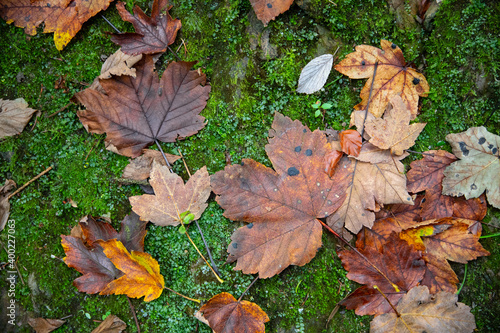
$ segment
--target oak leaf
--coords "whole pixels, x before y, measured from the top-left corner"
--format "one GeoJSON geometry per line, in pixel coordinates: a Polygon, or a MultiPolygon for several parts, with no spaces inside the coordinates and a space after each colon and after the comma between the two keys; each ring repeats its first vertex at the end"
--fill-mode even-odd
{"type": "Polygon", "coordinates": [[[150,183],[154,190],[155,195],[146,194],[139,196],[134,196],[129,198],[133,211],[139,215],[142,219],[161,226],[175,226],[180,224],[182,219],[181,214],[189,211],[193,215],[193,220],[198,220],[208,204],[206,202],[211,192],[210,185],[210,179],[206,167],[199,169],[185,184],[181,177],[174,173],[171,173],[167,167],[154,162],[151,174],[150,183]]]}
{"type": "Polygon", "coordinates": [[[252,6],[258,19],[266,26],[267,26],[270,21],[275,19],[279,15],[285,12],[289,9],[293,2],[293,0],[249,0],[252,6]]]}
{"type": "Polygon", "coordinates": [[[237,333],[242,332],[265,333],[265,323],[269,321],[269,317],[257,304],[243,300],[238,302],[230,293],[223,292],[213,297],[205,304],[201,307],[200,311],[208,321],[212,329],[217,333],[237,333]]]}
{"type": "Polygon", "coordinates": [[[151,56],[145,56],[136,66],[136,77],[122,76],[100,81],[106,95],[93,89],[86,89],[74,95],[78,102],[86,106],[87,110],[78,112],[78,116],[89,132],[101,134],[107,133],[106,142],[113,144],[118,150],[120,154],[131,157],[138,157],[144,148],[152,144],[156,141],[173,142],[178,138],[182,138],[195,134],[205,126],[203,117],[198,115],[206,105],[211,86],[204,86],[207,77],[199,71],[190,70],[194,62],[171,62],[159,81],[154,71],[154,65],[151,56]]]}
{"type": "Polygon", "coordinates": [[[458,302],[458,295],[447,292],[440,292],[435,295],[430,295],[428,288],[425,286],[418,286],[413,288],[404,296],[396,307],[399,315],[393,312],[388,313],[375,317],[370,324],[370,333],[386,333],[435,332],[464,333],[473,332],[476,327],[474,317],[469,307],[462,303],[458,302]]]}
{"type": "Polygon", "coordinates": [[[275,170],[249,159],[244,159],[241,165],[226,166],[224,170],[218,172],[211,177],[212,188],[217,195],[217,201],[225,211],[224,216],[230,219],[251,223],[234,232],[228,249],[230,262],[237,261],[236,270],[241,270],[246,274],[259,273],[260,278],[267,278],[279,273],[290,265],[304,265],[312,259],[321,245],[322,226],[318,218],[323,218],[329,215],[339,207],[344,199],[348,180],[345,170],[337,168],[333,180],[324,171],[324,157],[332,149],[326,138],[325,134],[318,130],[312,132],[298,121],[276,113],[269,135],[269,142],[265,148],[275,170]]]}
{"type": "Polygon", "coordinates": [[[10,136],[16,135],[22,132],[24,128],[29,121],[32,115],[36,110],[28,107],[28,103],[22,98],[20,98],[13,100],[4,100],[0,99],[0,139],[10,136]]]}
{"type": "Polygon", "coordinates": [[[92,1],[84,0],[47,0],[43,1],[23,0],[2,0],[2,4],[0,7],[0,16],[9,23],[14,22],[15,26],[25,28],[25,32],[30,35],[36,35],[36,29],[43,21],[44,25],[44,33],[54,32],[54,39],[57,50],[61,50],[65,47],[81,28],[84,22],[108,7],[112,0],[96,0],[92,1]]]}
{"type": "Polygon", "coordinates": [[[173,19],[167,11],[171,8],[167,0],[155,0],[153,3],[151,17],[146,16],[139,6],[134,6],[133,10],[135,15],[132,15],[126,10],[124,2],[118,2],[116,7],[122,19],[133,24],[136,33],[128,33],[112,34],[111,40],[115,43],[121,46],[124,53],[133,55],[144,54],[151,54],[165,52],[168,46],[174,43],[178,31],[181,27],[181,21],[178,19],[173,19]]]}
{"type": "Polygon", "coordinates": [[[447,135],[446,139],[452,147],[453,152],[460,160],[453,163],[444,170],[444,178],[442,183],[444,195],[460,196],[464,195],[466,199],[479,197],[485,191],[489,203],[496,208],[500,208],[500,154],[499,150],[500,144],[500,136],[495,135],[487,131],[486,127],[474,127],[469,129],[465,132],[447,135]]]}
{"type": "Polygon", "coordinates": [[[391,307],[379,291],[375,289],[375,286],[386,295],[392,304],[396,305],[406,292],[418,284],[423,278],[425,267],[421,253],[410,246],[393,232],[388,238],[386,244],[380,249],[373,247],[367,247],[358,251],[366,257],[367,261],[354,251],[342,251],[338,254],[344,267],[348,272],[347,277],[352,280],[365,285],[359,288],[352,294],[340,303],[350,309],[355,309],[357,315],[376,314],[382,314],[391,311],[391,307]]]}
{"type": "Polygon", "coordinates": [[[115,295],[125,294],[129,297],[138,298],[145,296],[144,301],[148,302],[160,297],[164,287],[164,279],[160,272],[159,263],[147,253],[132,251],[129,253],[120,241],[113,239],[107,241],[97,240],[97,243],[102,247],[105,254],[112,262],[124,275],[108,284],[100,291],[100,295],[117,294],[115,295]]]}
{"type": "Polygon", "coordinates": [[[425,123],[419,123],[409,124],[411,117],[410,111],[406,107],[400,96],[394,95],[389,101],[393,108],[388,107],[384,114],[384,119],[377,118],[365,124],[365,130],[370,136],[370,142],[376,146],[383,149],[390,149],[391,153],[398,155],[402,155],[405,149],[412,147],[415,143],[416,139],[425,126],[425,123]]]}
{"type": "Polygon", "coordinates": [[[34,329],[36,333],[49,333],[55,330],[61,326],[65,323],[65,320],[57,319],[47,319],[39,317],[40,318],[28,318],[28,324],[34,329]]]}
{"type": "Polygon", "coordinates": [[[363,101],[354,107],[357,110],[364,110],[369,103],[369,112],[377,117],[381,117],[385,110],[389,101],[394,95],[399,94],[403,100],[406,107],[411,113],[411,119],[415,118],[418,112],[418,104],[419,96],[426,97],[429,91],[429,86],[424,76],[408,66],[405,61],[402,51],[397,45],[386,40],[381,40],[382,49],[367,45],[360,45],[356,47],[356,51],[347,55],[347,57],[334,67],[338,71],[354,79],[369,78],[362,90],[360,96],[363,101]],[[368,101],[373,78],[374,66],[377,61],[378,65],[370,101],[368,101]]]}

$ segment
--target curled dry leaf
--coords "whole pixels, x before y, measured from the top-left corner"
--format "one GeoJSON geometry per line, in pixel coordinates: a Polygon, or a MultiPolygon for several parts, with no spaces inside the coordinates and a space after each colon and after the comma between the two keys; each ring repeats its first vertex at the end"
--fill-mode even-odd
{"type": "Polygon", "coordinates": [[[116,7],[122,19],[133,24],[136,33],[128,33],[112,34],[111,40],[115,43],[120,45],[124,53],[133,55],[146,54],[152,54],[166,51],[167,47],[175,41],[178,31],[181,27],[181,21],[178,19],[173,19],[167,11],[171,8],[167,0],[154,0],[152,10],[151,17],[146,16],[139,6],[134,6],[134,15],[132,15],[126,10],[124,2],[118,2],[116,7]]]}
{"type": "Polygon", "coordinates": [[[258,19],[266,26],[270,21],[275,19],[279,15],[285,12],[289,9],[293,2],[293,0],[249,0],[255,12],[258,19]]]}
{"type": "Polygon", "coordinates": [[[0,230],[1,232],[4,228],[8,220],[10,213],[10,203],[8,198],[10,194],[10,192],[14,189],[16,185],[14,181],[9,179],[7,179],[4,184],[0,189],[0,230]]]}
{"type": "Polygon", "coordinates": [[[102,247],[105,254],[112,262],[117,269],[125,274],[121,277],[112,281],[108,284],[100,291],[100,295],[116,294],[117,295],[124,294],[129,297],[138,298],[145,296],[144,301],[148,302],[160,297],[164,287],[164,279],[160,272],[160,268],[158,262],[150,255],[146,253],[134,251],[129,252],[119,240],[112,239],[107,241],[97,240],[97,243],[102,247]]]}
{"type": "Polygon", "coordinates": [[[290,265],[304,265],[312,259],[321,245],[322,225],[317,219],[327,217],[338,208],[344,199],[348,180],[346,171],[337,167],[333,180],[324,172],[325,155],[333,149],[327,141],[325,134],[318,130],[312,132],[298,121],[297,122],[276,112],[265,150],[276,171],[252,160],[244,159],[241,165],[226,166],[224,170],[218,172],[211,177],[213,191],[217,194],[217,201],[225,211],[224,216],[233,220],[245,221],[250,223],[234,232],[228,249],[230,262],[237,261],[236,270],[241,270],[246,274],[259,273],[259,278],[267,278],[279,273],[290,265]]]}
{"type": "Polygon", "coordinates": [[[390,149],[391,153],[398,155],[402,155],[405,149],[412,147],[415,143],[416,139],[425,126],[425,123],[419,123],[409,124],[411,117],[410,111],[406,107],[400,96],[394,95],[388,102],[393,106],[386,109],[383,119],[377,118],[365,124],[365,129],[370,137],[370,142],[376,146],[383,149],[390,149]]]}
{"type": "Polygon", "coordinates": [[[38,26],[43,22],[44,24],[44,33],[49,33],[54,32],[54,39],[57,50],[61,50],[65,47],[81,28],[84,22],[108,7],[112,0],[96,0],[92,1],[84,0],[48,0],[44,1],[22,0],[2,0],[0,11],[0,16],[9,23],[14,22],[15,26],[25,28],[25,32],[30,35],[36,35],[38,26]]]}
{"type": "Polygon", "coordinates": [[[118,317],[114,315],[110,315],[106,317],[106,318],[98,327],[91,332],[92,333],[120,333],[124,330],[126,329],[126,323],[123,321],[118,317]]]}
{"type": "MultiPolygon", "coordinates": [[[[148,149],[144,149],[142,155],[130,161],[130,162],[125,168],[122,175],[122,178],[136,180],[145,180],[150,177],[150,174],[152,170],[153,161],[162,165],[166,166],[166,163],[160,151],[148,149]]],[[[180,158],[180,156],[165,153],[166,156],[169,163],[172,164],[180,158]]]]}
{"type": "Polygon", "coordinates": [[[319,90],[323,87],[327,80],[332,68],[333,62],[333,55],[329,54],[325,54],[311,60],[302,70],[299,78],[297,92],[302,93],[311,94],[319,90]]]}
{"type": "Polygon", "coordinates": [[[360,45],[356,47],[356,52],[351,53],[335,67],[336,70],[354,79],[369,78],[362,90],[360,96],[363,101],[354,107],[357,110],[364,110],[369,103],[369,112],[377,117],[381,117],[385,110],[389,101],[394,95],[399,94],[403,100],[406,107],[411,113],[411,120],[416,117],[418,110],[418,106],[419,96],[426,97],[429,91],[429,86],[424,76],[413,69],[407,66],[401,49],[396,45],[386,40],[381,40],[382,49],[367,45],[360,45]],[[370,102],[368,100],[370,93],[370,88],[373,80],[374,66],[377,61],[378,66],[370,102]]]}
{"type": "MultiPolygon", "coordinates": [[[[0,139],[10,136],[16,135],[22,132],[24,128],[29,121],[32,116],[32,114],[36,112],[36,110],[28,107],[28,103],[22,98],[20,98],[13,100],[4,100],[0,99],[0,139]]],[[[0,9],[1,12],[1,6],[0,9]]]]}
{"type": "Polygon", "coordinates": [[[389,313],[392,308],[379,291],[374,288],[375,285],[383,292],[393,305],[396,305],[406,292],[418,284],[422,279],[425,271],[425,267],[421,252],[416,250],[399,238],[397,234],[393,232],[388,238],[386,244],[380,249],[373,247],[366,247],[359,251],[365,256],[367,260],[362,259],[355,251],[342,251],[338,253],[344,267],[348,272],[347,277],[352,280],[364,284],[340,303],[350,309],[355,309],[358,315],[389,313]]]}
{"type": "Polygon", "coordinates": [[[64,324],[66,320],[54,319],[47,319],[43,318],[39,317],[41,318],[28,318],[28,323],[36,332],[37,333],[49,333],[53,331],[64,324]]]}
{"type": "Polygon", "coordinates": [[[476,327],[474,317],[469,307],[462,303],[458,302],[458,295],[446,292],[440,292],[432,296],[426,286],[418,286],[411,289],[402,299],[396,308],[400,316],[393,312],[388,313],[375,317],[370,324],[370,333],[395,333],[430,332],[466,333],[473,332],[476,327]]]}
{"type": "Polygon", "coordinates": [[[107,133],[106,142],[114,145],[120,154],[131,157],[138,157],[144,148],[157,141],[170,142],[195,134],[205,126],[203,117],[198,115],[206,105],[211,86],[204,86],[207,77],[199,71],[190,70],[194,62],[171,62],[159,81],[154,71],[154,64],[151,56],[145,56],[136,66],[136,78],[128,76],[122,76],[100,81],[106,95],[91,88],[75,94],[76,100],[87,107],[87,110],[78,112],[79,120],[87,127],[89,132],[101,134],[107,133]]]}
{"type": "Polygon", "coordinates": [[[267,314],[256,304],[248,301],[238,301],[229,293],[223,292],[213,297],[205,304],[201,307],[200,311],[208,321],[212,329],[217,333],[237,333],[242,332],[265,333],[265,323],[269,321],[267,314]]]}
{"type": "Polygon", "coordinates": [[[343,152],[349,155],[356,157],[359,155],[362,145],[362,139],[359,133],[355,130],[346,130],[339,133],[341,147],[343,152]]]}
{"type": "Polygon", "coordinates": [[[167,167],[154,162],[150,182],[155,192],[155,195],[146,194],[139,196],[134,196],[129,198],[133,211],[137,213],[143,220],[150,221],[155,224],[163,226],[175,226],[181,223],[181,214],[188,211],[194,215],[194,220],[199,219],[207,206],[206,202],[211,192],[210,185],[210,180],[206,166],[197,171],[185,184],[181,177],[174,173],[171,173],[167,167]]]}
{"type": "Polygon", "coordinates": [[[460,160],[453,163],[445,169],[444,174],[445,177],[442,183],[444,195],[460,196],[464,195],[466,199],[479,197],[485,191],[489,203],[496,208],[500,208],[500,154],[499,150],[500,146],[500,136],[495,135],[487,131],[486,127],[473,127],[462,133],[446,135],[446,139],[452,147],[454,153],[460,160]]]}

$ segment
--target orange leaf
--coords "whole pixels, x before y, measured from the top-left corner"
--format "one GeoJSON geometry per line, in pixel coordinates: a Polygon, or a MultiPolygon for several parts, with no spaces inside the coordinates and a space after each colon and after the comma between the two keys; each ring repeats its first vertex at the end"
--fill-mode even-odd
{"type": "Polygon", "coordinates": [[[255,12],[258,19],[266,26],[270,21],[275,19],[279,15],[287,11],[290,7],[294,0],[249,0],[255,12]]]}
{"type": "Polygon", "coordinates": [[[23,0],[2,0],[2,7],[0,11],[0,16],[8,22],[14,22],[15,26],[25,28],[25,32],[30,35],[36,35],[36,28],[44,21],[44,33],[54,32],[54,41],[58,50],[62,50],[82,27],[83,23],[101,11],[106,9],[113,0],[96,0],[92,1],[84,0],[47,0],[43,1],[23,0]]]}
{"type": "Polygon", "coordinates": [[[117,268],[126,275],[110,282],[100,293],[100,295],[118,294],[125,294],[129,297],[139,298],[145,296],[144,301],[148,302],[157,298],[161,295],[164,287],[164,279],[160,272],[158,262],[147,253],[133,251],[129,253],[122,243],[114,239],[106,241],[100,240],[96,241],[104,250],[105,255],[110,259],[117,268]]]}
{"type": "Polygon", "coordinates": [[[362,143],[362,139],[359,133],[355,130],[346,130],[339,133],[340,141],[343,152],[349,155],[357,157],[360,152],[362,143]]]}
{"type": "Polygon", "coordinates": [[[343,155],[343,153],[334,149],[333,149],[325,155],[325,173],[331,178],[333,177],[335,170],[336,167],[338,163],[343,155]]]}
{"type": "Polygon", "coordinates": [[[386,40],[381,40],[382,50],[368,45],[360,45],[356,47],[356,52],[350,54],[335,67],[336,70],[354,79],[365,78],[369,78],[362,90],[360,94],[362,102],[355,106],[355,110],[363,110],[367,106],[375,63],[378,62],[378,66],[368,111],[377,117],[379,117],[383,114],[391,97],[397,94],[401,96],[406,107],[411,113],[411,120],[416,117],[418,110],[418,104],[419,96],[426,97],[429,91],[429,86],[424,76],[413,69],[407,66],[401,49],[396,45],[386,40]]]}
{"type": "Polygon", "coordinates": [[[208,321],[212,329],[217,333],[249,332],[256,333],[265,333],[265,323],[269,321],[267,314],[256,304],[248,301],[238,301],[229,293],[223,292],[211,298],[206,304],[202,306],[200,310],[208,321]]]}

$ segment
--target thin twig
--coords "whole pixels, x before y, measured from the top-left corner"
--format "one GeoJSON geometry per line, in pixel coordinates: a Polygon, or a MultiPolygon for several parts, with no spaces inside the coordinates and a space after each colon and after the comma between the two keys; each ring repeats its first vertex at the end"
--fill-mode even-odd
{"type": "MultiPolygon", "coordinates": [[[[20,278],[23,285],[25,284],[19,269],[17,265],[17,259],[12,263],[14,263],[14,267],[15,267],[18,274],[20,278]]],[[[6,248],[2,242],[2,246],[8,255],[8,252],[6,248]]]]}
{"type": "Polygon", "coordinates": [[[113,28],[116,32],[121,34],[122,32],[113,25],[105,16],[101,14],[101,17],[113,28]]]}
{"type": "Polygon", "coordinates": [[[242,298],[253,285],[259,278],[259,276],[257,276],[252,282],[245,290],[241,295],[238,300],[238,302],[240,302],[242,298]]]}
{"type": "Polygon", "coordinates": [[[430,153],[422,152],[415,151],[408,149],[405,150],[410,153],[420,154],[422,155],[434,157],[435,155],[430,153]]]}
{"type": "Polygon", "coordinates": [[[87,160],[90,154],[98,143],[101,141],[102,137],[98,139],[93,145],[91,149],[87,155],[86,156],[84,160],[84,161],[88,161],[87,160]]]}
{"type": "Polygon", "coordinates": [[[169,46],[167,47],[170,52],[172,52],[172,53],[177,59],[177,60],[181,61],[181,59],[174,50],[169,47],[171,46],[169,46]]]}
{"type": "Polygon", "coordinates": [[[50,118],[54,116],[63,111],[73,103],[71,102],[70,102],[64,106],[57,111],[53,113],[48,116],[46,116],[46,118],[50,118]]]}
{"type": "Polygon", "coordinates": [[[373,288],[377,290],[384,298],[387,301],[394,311],[396,313],[397,317],[401,317],[400,313],[398,312],[392,303],[386,296],[379,288],[378,286],[374,285],[373,288]]]}
{"type": "Polygon", "coordinates": [[[197,299],[194,299],[179,293],[167,287],[164,287],[164,289],[166,289],[182,297],[191,301],[196,302],[200,304],[201,304],[201,301],[197,299]]]}
{"type": "Polygon", "coordinates": [[[42,176],[53,168],[54,167],[50,166],[39,174],[30,180],[14,192],[8,196],[8,199],[12,198],[15,195],[21,191],[25,188],[30,184],[42,176]]]}
{"type": "Polygon", "coordinates": [[[191,176],[191,174],[186,162],[182,153],[178,147],[177,149],[182,160],[184,164],[186,170],[189,176],[190,178],[191,176]]]}
{"type": "Polygon", "coordinates": [[[73,314],[69,314],[71,315],[68,315],[64,317],[60,318],[60,320],[64,320],[73,316],[73,314]]]}
{"type": "Polygon", "coordinates": [[[138,333],[140,333],[140,328],[136,315],[135,310],[133,306],[129,297],[127,296],[126,296],[130,307],[136,324],[138,333]]]}

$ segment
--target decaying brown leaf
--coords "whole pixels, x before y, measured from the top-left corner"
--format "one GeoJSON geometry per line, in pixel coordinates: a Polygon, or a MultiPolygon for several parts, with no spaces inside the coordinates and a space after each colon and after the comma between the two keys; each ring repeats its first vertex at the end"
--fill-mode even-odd
{"type": "Polygon", "coordinates": [[[244,274],[259,273],[260,278],[267,278],[279,273],[290,265],[304,265],[312,259],[321,245],[322,225],[317,219],[327,217],[340,206],[345,197],[348,179],[345,170],[338,167],[332,180],[324,171],[324,163],[325,155],[332,150],[324,133],[318,130],[312,132],[298,121],[297,122],[276,112],[266,149],[275,171],[253,160],[244,159],[241,165],[231,165],[213,175],[211,179],[213,191],[218,195],[216,200],[225,210],[224,214],[228,219],[250,222],[246,226],[239,228],[231,237],[232,241],[228,248],[230,262],[237,260],[236,270],[242,270],[244,274]]]}
{"type": "Polygon", "coordinates": [[[152,7],[151,17],[146,16],[139,6],[134,6],[134,15],[132,15],[126,10],[124,2],[118,2],[116,7],[123,20],[132,23],[135,29],[136,33],[128,33],[112,34],[111,40],[115,43],[120,45],[124,53],[133,55],[144,54],[152,54],[166,51],[167,47],[174,42],[178,31],[181,27],[181,21],[178,19],[173,19],[168,12],[170,8],[168,0],[154,0],[152,7]]]}
{"type": "Polygon", "coordinates": [[[487,131],[486,127],[472,127],[465,132],[454,134],[450,134],[446,136],[446,140],[452,145],[453,152],[460,160],[453,163],[445,169],[443,183],[443,194],[447,195],[458,196],[464,195],[466,199],[479,197],[485,191],[489,203],[493,206],[500,209],[500,136],[495,135],[487,131]]]}
{"type": "Polygon", "coordinates": [[[258,19],[266,26],[270,21],[275,19],[279,15],[285,12],[289,9],[293,2],[293,0],[249,0],[255,12],[258,19]]]}
{"type": "Polygon", "coordinates": [[[362,145],[362,139],[359,133],[355,130],[346,130],[339,133],[340,142],[343,152],[349,155],[356,157],[359,155],[362,145]]]}
{"type": "Polygon", "coordinates": [[[430,295],[427,286],[418,286],[411,289],[402,299],[396,308],[400,316],[393,312],[388,313],[375,317],[370,324],[370,333],[397,333],[430,332],[464,333],[473,332],[476,327],[474,317],[469,307],[462,303],[458,302],[458,295],[446,292],[440,292],[435,295],[430,295]]]}
{"type": "Polygon", "coordinates": [[[106,318],[98,327],[91,332],[92,333],[120,333],[124,330],[126,329],[126,323],[123,321],[118,317],[114,315],[110,315],[106,317],[106,318]]]}
{"type": "Polygon", "coordinates": [[[15,26],[25,28],[25,32],[30,35],[36,35],[36,29],[40,24],[44,23],[44,33],[54,32],[54,39],[57,50],[62,50],[82,27],[83,23],[101,11],[106,9],[113,0],[47,0],[43,1],[23,0],[2,0],[0,8],[0,16],[9,23],[14,22],[15,26]]]}
{"type": "Polygon", "coordinates": [[[24,128],[29,121],[32,116],[32,114],[36,112],[36,110],[28,107],[28,104],[23,98],[19,98],[14,100],[4,100],[0,99],[0,139],[10,136],[16,135],[22,132],[24,128]]]}
{"type": "Polygon", "coordinates": [[[129,198],[133,211],[137,213],[142,219],[163,226],[175,226],[181,223],[181,214],[188,211],[194,215],[194,220],[199,219],[207,206],[206,202],[211,192],[210,187],[210,179],[206,167],[199,169],[185,184],[181,177],[174,173],[171,173],[167,167],[154,162],[150,182],[156,194],[154,195],[145,194],[140,196],[134,196],[129,198]]]}
{"type": "Polygon", "coordinates": [[[388,100],[390,104],[384,114],[384,119],[377,118],[365,124],[365,130],[371,138],[369,142],[382,149],[390,149],[391,153],[398,155],[402,155],[405,149],[412,147],[415,143],[416,139],[425,126],[425,123],[419,123],[409,124],[411,117],[410,111],[406,107],[400,96],[395,95],[388,100]]]}
{"type": "Polygon", "coordinates": [[[217,333],[237,333],[242,332],[265,333],[265,323],[269,321],[267,314],[256,304],[248,301],[238,301],[229,293],[223,292],[213,297],[205,304],[201,307],[200,311],[208,321],[212,329],[217,333]]]}
{"type": "MultiPolygon", "coordinates": [[[[122,178],[136,180],[145,180],[150,177],[151,169],[152,171],[153,161],[162,165],[166,166],[166,163],[160,151],[148,149],[144,149],[143,154],[130,161],[130,162],[125,168],[122,175],[122,178]]],[[[166,156],[169,163],[172,164],[180,158],[180,156],[165,153],[166,156]]]]}
{"type": "Polygon", "coordinates": [[[347,277],[352,280],[365,285],[359,288],[340,303],[350,309],[356,309],[355,313],[359,315],[374,314],[383,314],[391,311],[391,306],[374,286],[384,293],[394,306],[396,305],[406,292],[418,284],[422,279],[425,271],[425,267],[421,252],[416,250],[400,239],[396,233],[392,233],[381,250],[374,247],[366,247],[360,251],[369,261],[364,260],[355,251],[342,251],[338,253],[344,267],[348,272],[347,277]]]}
{"type": "Polygon", "coordinates": [[[354,107],[357,110],[364,110],[369,103],[369,112],[377,117],[381,117],[384,112],[391,97],[397,94],[401,96],[407,109],[411,111],[411,120],[416,117],[418,110],[418,104],[419,96],[426,97],[429,91],[429,86],[424,76],[413,69],[407,66],[405,59],[401,50],[397,45],[386,40],[381,40],[382,50],[368,45],[360,45],[356,47],[356,52],[351,53],[343,60],[335,66],[336,70],[354,79],[369,78],[362,90],[360,96],[363,101],[354,107]],[[368,103],[369,96],[373,78],[374,66],[377,61],[378,66],[370,102],[368,103]]]}
{"type": "Polygon", "coordinates": [[[64,324],[66,320],[54,319],[47,319],[43,318],[39,317],[41,318],[28,318],[28,323],[36,332],[37,333],[49,333],[53,331],[64,324]]]}
{"type": "Polygon", "coordinates": [[[118,150],[120,154],[131,157],[138,157],[144,148],[157,141],[170,142],[195,134],[205,126],[203,117],[198,115],[206,105],[210,89],[208,85],[203,86],[206,81],[206,75],[198,71],[190,70],[194,62],[171,62],[159,81],[154,71],[154,65],[151,56],[145,56],[136,66],[136,77],[126,76],[115,76],[100,82],[107,95],[92,89],[87,89],[75,95],[76,100],[89,109],[77,113],[81,121],[87,128],[89,132],[101,134],[107,133],[106,142],[113,144],[118,150]]]}
{"type": "Polygon", "coordinates": [[[4,228],[8,220],[10,213],[10,203],[8,198],[10,194],[10,192],[14,189],[16,185],[14,181],[9,179],[7,179],[4,184],[0,189],[0,230],[1,232],[4,228]]]}

